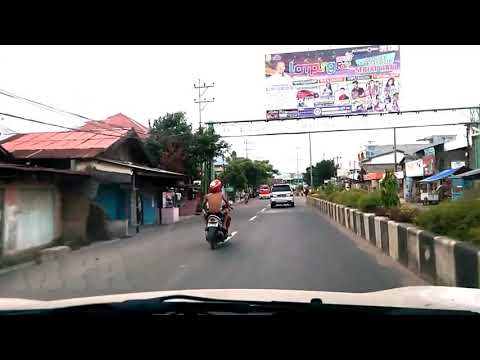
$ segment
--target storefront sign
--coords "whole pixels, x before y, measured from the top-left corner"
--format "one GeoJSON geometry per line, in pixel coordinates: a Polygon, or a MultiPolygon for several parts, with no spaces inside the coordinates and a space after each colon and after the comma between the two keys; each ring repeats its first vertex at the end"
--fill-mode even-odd
{"type": "Polygon", "coordinates": [[[406,176],[409,177],[417,177],[424,176],[424,172],[423,159],[418,159],[420,160],[416,160],[408,162],[405,165],[406,176]]]}
{"type": "Polygon", "coordinates": [[[459,168],[463,166],[465,166],[465,161],[452,161],[451,164],[451,168],[454,169],[459,168]]]}

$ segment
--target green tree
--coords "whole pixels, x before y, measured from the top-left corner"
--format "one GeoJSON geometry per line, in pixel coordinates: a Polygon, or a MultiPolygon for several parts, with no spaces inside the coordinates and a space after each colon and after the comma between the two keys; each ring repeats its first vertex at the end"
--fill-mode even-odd
{"type": "Polygon", "coordinates": [[[323,160],[317,163],[313,168],[313,186],[310,182],[310,167],[306,168],[306,173],[303,173],[303,178],[306,183],[310,186],[316,187],[324,184],[324,180],[328,180],[332,177],[336,176],[336,172],[337,168],[333,160],[323,160]]]}
{"type": "Polygon", "coordinates": [[[200,129],[195,132],[192,131],[192,127],[188,122],[184,112],[178,112],[174,113],[168,113],[154,120],[149,136],[146,141],[146,146],[155,161],[155,165],[167,170],[179,172],[186,174],[189,178],[198,178],[202,163],[222,154],[229,146],[225,141],[221,140],[219,135],[215,134],[213,128],[204,129],[200,129]]]}
{"type": "Polygon", "coordinates": [[[221,180],[232,186],[237,190],[244,190],[248,187],[253,187],[261,185],[261,184],[270,183],[273,174],[278,174],[277,170],[273,168],[272,164],[267,160],[258,161],[258,160],[253,161],[249,159],[235,157],[234,159],[232,153],[232,158],[230,158],[221,180]]]}
{"type": "Polygon", "coordinates": [[[389,208],[398,206],[400,203],[398,195],[398,185],[397,180],[393,171],[394,170],[386,170],[384,179],[380,182],[381,194],[381,199],[383,206],[389,208]]]}

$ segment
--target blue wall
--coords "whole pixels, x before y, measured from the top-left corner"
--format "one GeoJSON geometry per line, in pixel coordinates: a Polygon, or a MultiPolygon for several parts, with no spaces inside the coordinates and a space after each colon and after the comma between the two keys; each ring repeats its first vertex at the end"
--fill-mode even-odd
{"type": "Polygon", "coordinates": [[[157,206],[154,195],[146,193],[142,193],[143,201],[144,223],[145,224],[155,224],[156,222],[156,210],[157,206]]]}
{"type": "Polygon", "coordinates": [[[98,205],[103,208],[111,220],[122,220],[130,218],[130,213],[129,208],[130,198],[129,191],[121,189],[118,184],[100,184],[98,190],[97,195],[95,201],[98,205]]]}

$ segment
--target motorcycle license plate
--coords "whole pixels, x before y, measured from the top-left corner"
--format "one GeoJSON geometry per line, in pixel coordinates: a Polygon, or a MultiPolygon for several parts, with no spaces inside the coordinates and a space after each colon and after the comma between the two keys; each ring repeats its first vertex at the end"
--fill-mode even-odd
{"type": "Polygon", "coordinates": [[[208,223],[208,227],[218,227],[218,223],[208,223]]]}

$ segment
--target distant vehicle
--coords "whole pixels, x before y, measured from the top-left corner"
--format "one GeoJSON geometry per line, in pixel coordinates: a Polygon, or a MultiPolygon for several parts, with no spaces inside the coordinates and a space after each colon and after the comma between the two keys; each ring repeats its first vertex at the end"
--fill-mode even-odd
{"type": "Polygon", "coordinates": [[[271,195],[270,187],[267,185],[261,185],[259,189],[259,198],[262,199],[270,199],[271,195]]]}
{"type": "Polygon", "coordinates": [[[301,90],[297,92],[297,100],[298,100],[309,98],[318,98],[319,96],[320,95],[316,92],[308,90],[301,90]]]}
{"type": "Polygon", "coordinates": [[[294,195],[290,185],[286,184],[281,185],[273,185],[272,188],[270,202],[271,208],[273,208],[277,205],[289,205],[294,208],[294,195]]]}

